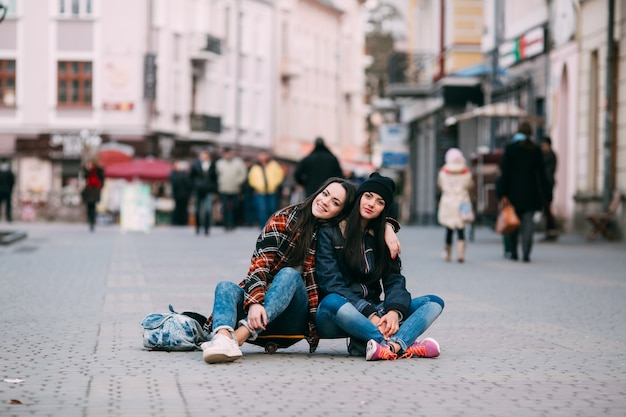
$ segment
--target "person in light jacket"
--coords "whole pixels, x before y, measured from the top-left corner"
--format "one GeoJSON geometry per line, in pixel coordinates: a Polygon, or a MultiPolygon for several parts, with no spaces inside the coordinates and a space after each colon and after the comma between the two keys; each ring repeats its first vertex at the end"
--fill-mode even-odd
{"type": "Polygon", "coordinates": [[[437,184],[441,192],[441,196],[438,207],[438,222],[446,228],[443,260],[450,261],[452,254],[452,244],[454,231],[457,231],[457,249],[456,253],[458,262],[464,262],[466,245],[464,232],[466,223],[471,217],[463,216],[462,211],[467,209],[471,210],[471,201],[469,192],[473,185],[472,175],[466,164],[465,159],[461,151],[456,148],[450,148],[445,155],[445,164],[440,170],[438,176],[437,184]]]}
{"type": "Polygon", "coordinates": [[[222,157],[216,163],[216,168],[218,183],[218,189],[222,205],[225,230],[230,231],[235,228],[235,220],[239,197],[241,193],[242,185],[246,179],[247,173],[247,169],[242,159],[236,156],[233,149],[228,147],[224,148],[222,157]]]}

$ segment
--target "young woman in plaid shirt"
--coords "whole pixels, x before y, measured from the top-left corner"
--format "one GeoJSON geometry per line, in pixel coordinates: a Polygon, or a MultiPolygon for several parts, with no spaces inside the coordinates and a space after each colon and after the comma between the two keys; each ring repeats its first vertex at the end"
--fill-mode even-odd
{"type": "MultiPolygon", "coordinates": [[[[216,287],[213,314],[210,319],[213,335],[211,340],[202,344],[204,361],[208,363],[231,362],[243,356],[239,346],[248,341],[254,342],[259,334],[306,335],[312,353],[316,348],[319,340],[315,326],[315,315],[319,301],[317,285],[315,281],[315,253],[317,230],[320,225],[335,224],[346,216],[352,206],[355,196],[354,186],[346,180],[332,177],[316,192],[301,203],[284,208],[270,217],[258,238],[247,277],[238,284],[228,281],[219,282],[216,287]]],[[[387,229],[386,241],[392,253],[399,253],[400,247],[395,232],[400,226],[390,218],[390,225],[387,229]]]]}

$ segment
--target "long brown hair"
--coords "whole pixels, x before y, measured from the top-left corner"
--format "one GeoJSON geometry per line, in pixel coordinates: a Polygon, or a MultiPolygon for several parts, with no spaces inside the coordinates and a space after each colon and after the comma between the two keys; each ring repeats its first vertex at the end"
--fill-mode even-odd
{"type": "Polygon", "coordinates": [[[330,178],[314,193],[301,202],[296,209],[298,212],[298,217],[293,227],[290,231],[291,239],[296,239],[296,244],[290,254],[288,262],[290,266],[297,266],[301,265],[310,247],[311,241],[319,226],[330,226],[335,225],[345,218],[348,214],[354,203],[356,192],[355,186],[349,181],[345,179],[336,177],[330,178]],[[338,215],[333,218],[325,220],[321,220],[315,217],[312,212],[312,203],[318,195],[332,183],[338,183],[344,188],[346,195],[344,206],[338,215]]]}
{"type": "MultiPolygon", "coordinates": [[[[372,232],[375,240],[374,253],[374,271],[371,271],[364,283],[377,282],[391,272],[392,266],[390,261],[391,257],[384,238],[386,225],[386,220],[390,207],[386,204],[384,208],[378,217],[369,221],[365,231],[361,231],[360,200],[364,194],[359,194],[355,203],[347,218],[345,232],[345,238],[344,255],[346,263],[351,271],[357,271],[361,272],[365,270],[365,256],[362,243],[363,233],[372,232]]],[[[364,278],[363,274],[354,274],[357,276],[364,278]]]]}

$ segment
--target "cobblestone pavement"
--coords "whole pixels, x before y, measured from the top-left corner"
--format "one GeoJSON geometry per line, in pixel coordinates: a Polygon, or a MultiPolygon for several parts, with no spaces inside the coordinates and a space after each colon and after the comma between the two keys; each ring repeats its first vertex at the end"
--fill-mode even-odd
{"type": "Polygon", "coordinates": [[[373,362],[346,356],[345,340],[322,340],[316,354],[309,354],[306,341],[270,356],[253,345],[243,345],[244,358],[231,364],[206,365],[199,352],[153,352],[142,349],[140,321],[149,312],[166,312],[170,302],[177,309],[210,313],[215,283],[225,279],[239,281],[245,274],[258,231],[248,228],[229,233],[215,227],[209,237],[195,236],[190,228],[157,227],[150,233],[121,233],[117,226],[101,227],[91,234],[83,224],[0,224],[0,229],[27,230],[28,237],[9,246],[0,246],[0,416],[339,416],[626,416],[626,244],[603,242],[588,243],[578,236],[565,236],[557,243],[535,243],[531,264],[504,260],[499,236],[487,228],[477,228],[475,240],[468,245],[466,264],[442,262],[443,229],[435,227],[404,227],[400,233],[404,271],[413,295],[435,293],[447,301],[443,314],[425,334],[438,340],[443,350],[440,358],[373,362]]]}

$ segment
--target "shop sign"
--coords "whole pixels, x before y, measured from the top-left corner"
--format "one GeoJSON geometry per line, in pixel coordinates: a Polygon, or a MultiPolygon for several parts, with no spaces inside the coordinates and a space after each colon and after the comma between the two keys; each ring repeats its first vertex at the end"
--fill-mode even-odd
{"type": "Polygon", "coordinates": [[[407,124],[399,123],[401,124],[384,124],[379,127],[379,137],[380,141],[378,149],[381,159],[381,166],[389,168],[402,169],[406,167],[408,163],[408,145],[409,129],[407,124]]]}
{"type": "Polygon", "coordinates": [[[545,51],[545,27],[538,27],[529,31],[517,38],[505,42],[500,45],[498,49],[499,61],[500,66],[504,68],[510,67],[522,61],[541,54],[545,51]]]}
{"type": "Polygon", "coordinates": [[[408,152],[382,152],[382,166],[392,168],[405,168],[408,164],[408,152]]]}
{"type": "Polygon", "coordinates": [[[59,133],[51,134],[50,139],[50,146],[56,148],[62,146],[61,157],[80,157],[86,149],[96,149],[102,142],[102,136],[97,132],[84,129],[77,133],[59,133]]]}
{"type": "Polygon", "coordinates": [[[380,145],[390,147],[397,146],[401,146],[405,145],[408,139],[408,124],[384,124],[379,127],[379,131],[380,145]]]}

